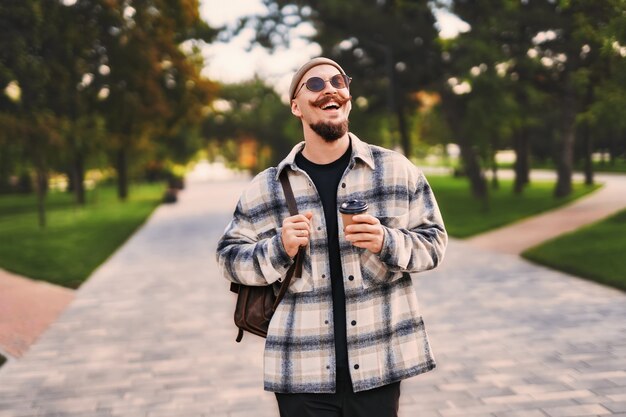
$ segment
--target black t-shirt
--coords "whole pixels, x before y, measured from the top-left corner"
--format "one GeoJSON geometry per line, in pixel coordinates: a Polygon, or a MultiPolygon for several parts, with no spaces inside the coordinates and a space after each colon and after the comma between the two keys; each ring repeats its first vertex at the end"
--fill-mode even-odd
{"type": "Polygon", "coordinates": [[[348,369],[345,296],[339,242],[337,210],[337,190],[342,177],[349,164],[352,150],[350,145],[347,151],[338,159],[331,163],[322,165],[316,164],[306,159],[301,153],[297,154],[295,159],[296,165],[306,172],[314,183],[323,206],[326,224],[328,240],[327,244],[328,248],[332,289],[335,342],[335,349],[338,373],[348,369]]]}

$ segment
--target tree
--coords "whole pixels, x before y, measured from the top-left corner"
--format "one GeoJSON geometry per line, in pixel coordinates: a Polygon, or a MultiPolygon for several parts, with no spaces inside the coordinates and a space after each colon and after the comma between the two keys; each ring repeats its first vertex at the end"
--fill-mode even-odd
{"type": "Polygon", "coordinates": [[[128,193],[128,160],[133,151],[150,148],[149,138],[165,134],[171,137],[175,126],[180,127],[179,121],[186,118],[185,111],[197,112],[197,106],[185,108],[177,104],[193,98],[207,100],[211,87],[200,79],[198,66],[188,61],[188,57],[181,49],[181,43],[195,39],[211,40],[215,32],[199,19],[197,0],[176,1],[172,0],[155,0],[140,2],[110,1],[102,3],[101,23],[102,31],[100,35],[102,46],[106,52],[106,63],[111,71],[101,80],[107,91],[107,97],[102,100],[101,110],[106,118],[111,140],[111,152],[118,176],[118,196],[124,200],[128,193]]]}
{"type": "Polygon", "coordinates": [[[72,6],[64,6],[58,1],[43,2],[45,9],[45,35],[42,46],[43,59],[53,81],[48,84],[44,93],[49,101],[49,107],[59,121],[62,136],[65,141],[62,164],[58,169],[68,172],[69,182],[77,203],[81,205],[85,204],[85,193],[84,182],[87,157],[96,149],[102,146],[100,142],[102,127],[101,117],[96,112],[95,105],[100,89],[100,85],[91,82],[95,73],[107,71],[108,67],[102,63],[104,59],[102,51],[99,47],[99,31],[98,22],[99,2],[95,0],[83,0],[72,6]]]}
{"type": "Polygon", "coordinates": [[[471,29],[445,44],[445,74],[448,80],[459,80],[452,86],[441,84],[444,106],[450,125],[457,131],[467,172],[475,196],[484,198],[486,187],[481,172],[481,164],[478,159],[478,154],[487,155],[486,146],[490,141],[492,150],[496,140],[480,142],[476,135],[499,137],[499,146],[510,144],[516,152],[514,192],[520,193],[529,179],[530,129],[538,123],[538,114],[544,99],[535,85],[536,77],[541,74],[542,67],[527,54],[533,45],[532,39],[538,31],[543,29],[543,6],[538,2],[510,0],[504,1],[483,0],[474,2],[458,0],[448,4],[442,1],[440,6],[448,7],[451,12],[470,25],[471,29]],[[450,93],[454,87],[461,92],[468,89],[467,96],[450,93]],[[477,112],[483,124],[477,125],[471,122],[477,112]],[[467,84],[465,89],[461,81],[467,84]]]}
{"type": "Polygon", "coordinates": [[[560,110],[559,133],[557,139],[558,152],[556,153],[557,175],[557,183],[555,189],[555,196],[560,197],[570,194],[572,189],[572,177],[577,125],[577,115],[590,107],[594,101],[593,90],[594,83],[600,79],[598,72],[602,73],[604,65],[600,64],[601,54],[597,53],[603,45],[608,34],[603,28],[610,27],[615,17],[623,14],[625,4],[623,0],[605,0],[601,1],[581,0],[562,0],[545,4],[546,14],[549,18],[545,23],[545,29],[537,34],[535,41],[535,50],[543,65],[550,70],[550,82],[560,110]]]}
{"type": "Polygon", "coordinates": [[[288,31],[304,22],[312,24],[316,31],[308,38],[320,45],[324,55],[336,59],[348,73],[355,79],[359,95],[369,104],[362,110],[371,115],[385,110],[396,119],[395,128],[388,127],[400,133],[400,144],[406,156],[411,156],[412,150],[407,118],[414,113],[418,104],[415,100],[415,92],[428,86],[435,80],[438,72],[439,55],[434,17],[427,2],[409,1],[380,1],[375,3],[364,0],[337,1],[333,0],[312,1],[264,0],[269,13],[244,22],[255,27],[258,41],[261,45],[272,48],[289,42],[288,31]]]}
{"type": "Polygon", "coordinates": [[[3,98],[0,102],[2,116],[4,141],[15,141],[36,173],[36,184],[39,224],[42,228],[46,225],[45,206],[45,197],[47,189],[47,174],[50,156],[54,147],[58,146],[58,123],[50,109],[49,97],[45,94],[47,89],[54,81],[44,58],[44,42],[49,34],[45,19],[48,3],[36,0],[2,2],[0,6],[0,22],[3,28],[3,35],[0,41],[0,87],[3,91],[11,82],[19,91],[19,96],[12,101],[3,98]]]}
{"type": "Polygon", "coordinates": [[[262,80],[257,78],[243,83],[223,85],[220,91],[220,100],[214,103],[212,112],[207,116],[203,124],[203,135],[208,138],[223,143],[228,140],[241,141],[245,139],[251,139],[270,150],[271,155],[268,160],[262,161],[255,168],[259,170],[264,169],[268,165],[275,165],[284,157],[283,153],[300,140],[299,121],[291,115],[289,108],[280,98],[273,88],[265,84],[262,80]]]}

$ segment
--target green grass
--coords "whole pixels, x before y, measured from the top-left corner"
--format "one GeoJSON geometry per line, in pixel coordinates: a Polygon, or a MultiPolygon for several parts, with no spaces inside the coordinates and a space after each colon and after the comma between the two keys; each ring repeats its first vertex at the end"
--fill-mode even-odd
{"type": "Polygon", "coordinates": [[[598,188],[598,186],[587,187],[581,184],[574,184],[574,192],[566,198],[557,199],[553,197],[554,182],[532,182],[521,195],[515,195],[512,191],[512,181],[501,181],[499,190],[490,189],[490,197],[488,209],[484,207],[483,203],[473,198],[470,194],[468,180],[464,178],[455,178],[447,176],[431,176],[427,178],[433,189],[449,234],[454,237],[463,238],[487,231],[568,203],[598,188]]]}
{"type": "Polygon", "coordinates": [[[530,260],[550,267],[565,272],[619,288],[626,291],[626,263],[625,259],[626,249],[626,210],[609,218],[571,233],[556,238],[524,252],[522,256],[530,260]]]}
{"type": "Polygon", "coordinates": [[[47,226],[41,230],[38,225],[36,204],[34,195],[10,195],[0,196],[0,245],[0,267],[31,278],[43,280],[70,288],[76,288],[134,232],[160,202],[164,189],[163,184],[143,184],[131,186],[128,201],[124,203],[118,201],[115,188],[111,186],[101,186],[87,193],[87,203],[85,207],[78,207],[73,202],[73,196],[67,193],[50,192],[46,202],[47,226]]]}

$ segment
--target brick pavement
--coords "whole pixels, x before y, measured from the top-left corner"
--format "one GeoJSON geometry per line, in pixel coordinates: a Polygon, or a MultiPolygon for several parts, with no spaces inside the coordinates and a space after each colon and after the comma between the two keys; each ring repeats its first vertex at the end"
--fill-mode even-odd
{"type": "Polygon", "coordinates": [[[42,281],[31,280],[1,269],[0,270],[0,353],[11,359],[21,357],[31,344],[35,342],[39,336],[58,316],[73,299],[75,291],[42,281]]]}
{"type": "MultiPolygon", "coordinates": [[[[145,225],[78,290],[74,301],[22,359],[0,367],[0,417],[53,416],[230,416],[277,416],[273,395],[262,391],[262,339],[247,335],[241,344],[234,343],[235,329],[231,322],[234,295],[228,292],[228,283],[217,275],[214,257],[215,242],[227,223],[243,182],[194,182],[181,194],[179,203],[160,207],[145,225]]],[[[495,253],[452,240],[443,267],[415,277],[422,310],[439,366],[436,371],[402,382],[401,416],[486,416],[507,417],[626,416],[626,294],[527,263],[515,256],[495,253]]]]}

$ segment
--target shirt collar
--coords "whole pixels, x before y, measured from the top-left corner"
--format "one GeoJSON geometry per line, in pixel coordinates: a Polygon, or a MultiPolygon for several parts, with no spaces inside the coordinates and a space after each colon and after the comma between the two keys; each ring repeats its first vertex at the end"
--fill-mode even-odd
{"type": "MultiPolygon", "coordinates": [[[[352,150],[351,163],[352,166],[354,164],[356,159],[360,159],[373,170],[375,169],[375,164],[370,147],[365,143],[360,140],[357,136],[352,133],[348,133],[351,139],[352,150]]],[[[277,168],[276,179],[278,179],[283,169],[288,165],[292,170],[296,170],[295,158],[298,153],[301,152],[305,145],[304,141],[294,146],[290,153],[278,164],[277,168]]]]}

